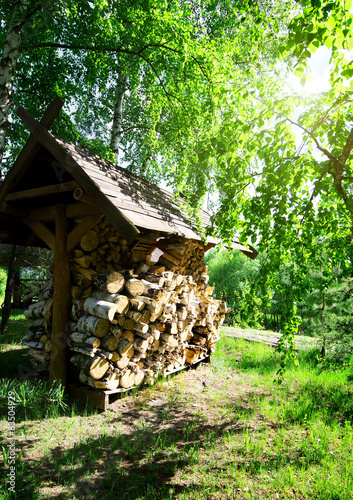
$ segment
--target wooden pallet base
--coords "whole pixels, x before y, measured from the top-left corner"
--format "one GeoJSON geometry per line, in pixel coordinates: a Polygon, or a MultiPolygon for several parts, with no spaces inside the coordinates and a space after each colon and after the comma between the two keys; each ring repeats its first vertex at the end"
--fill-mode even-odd
{"type": "MultiPolygon", "coordinates": [[[[122,394],[139,388],[136,385],[127,389],[119,388],[115,390],[103,390],[95,389],[80,383],[71,383],[68,387],[68,391],[70,398],[81,404],[86,405],[103,410],[113,409],[116,402],[120,399],[122,394]]],[[[164,377],[168,377],[181,371],[194,368],[202,362],[210,362],[210,355],[206,355],[205,357],[197,360],[194,364],[181,367],[173,370],[164,374],[164,377]]]]}

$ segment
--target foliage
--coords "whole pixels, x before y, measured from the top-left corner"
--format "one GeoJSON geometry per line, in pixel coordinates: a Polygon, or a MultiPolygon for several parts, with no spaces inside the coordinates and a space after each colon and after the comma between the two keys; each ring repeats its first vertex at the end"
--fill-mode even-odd
{"type": "Polygon", "coordinates": [[[68,407],[65,401],[66,399],[63,388],[60,380],[55,380],[52,384],[46,383],[41,380],[23,381],[15,379],[2,379],[0,386],[0,411],[3,415],[7,413],[8,399],[9,392],[15,400],[16,410],[16,419],[20,420],[25,419],[25,420],[55,417],[67,411],[68,407]]]}
{"type": "MultiPolygon", "coordinates": [[[[110,129],[114,113],[115,92],[122,75],[127,75],[121,145],[123,153],[122,160],[131,168],[157,179],[162,170],[169,180],[174,177],[176,185],[180,183],[191,165],[189,158],[201,158],[203,147],[202,142],[208,139],[212,125],[219,115],[219,98],[232,73],[231,88],[254,87],[263,74],[273,74],[269,64],[284,39],[289,17],[288,13],[295,4],[289,1],[267,4],[265,13],[257,4],[245,1],[235,5],[226,0],[214,2],[135,0],[128,10],[122,0],[83,2],[64,0],[46,5],[34,0],[29,2],[21,33],[20,55],[17,60],[13,99],[16,105],[23,104],[36,116],[40,116],[55,92],[66,100],[65,112],[54,126],[54,132],[109,156],[110,129]],[[72,122],[67,118],[68,112],[73,118],[72,122]]],[[[14,124],[9,136],[8,163],[23,140],[23,127],[12,112],[10,120],[14,124]]],[[[12,11],[2,5],[2,17],[8,24],[12,11]]],[[[5,29],[0,38],[1,45],[6,35],[5,29]]]]}
{"type": "Polygon", "coordinates": [[[7,271],[3,268],[0,267],[0,307],[3,302],[5,294],[7,277],[7,271]]]}
{"type": "Polygon", "coordinates": [[[266,281],[262,271],[267,262],[267,256],[263,253],[253,262],[238,251],[211,250],[205,259],[209,267],[210,282],[214,287],[215,296],[226,301],[233,310],[227,319],[229,323],[239,325],[243,327],[250,326],[276,330],[280,330],[283,335],[282,341],[278,343],[277,351],[283,354],[281,374],[287,363],[286,354],[293,358],[295,346],[294,335],[300,330],[303,334],[317,338],[322,348],[322,366],[325,367],[350,362],[353,351],[352,325],[353,315],[351,264],[348,258],[338,266],[334,264],[323,247],[317,258],[321,263],[321,268],[306,266],[301,262],[284,262],[266,281]]]}
{"type": "Polygon", "coordinates": [[[249,326],[256,327],[263,326],[263,302],[260,292],[254,297],[251,296],[252,285],[255,281],[258,275],[261,264],[261,257],[255,260],[251,260],[238,250],[229,250],[216,248],[209,251],[206,255],[205,262],[208,266],[208,273],[210,277],[210,283],[214,288],[214,296],[219,299],[224,300],[232,310],[226,319],[227,323],[233,324],[237,324],[244,327],[249,326]]]}
{"type": "Polygon", "coordinates": [[[353,285],[351,277],[345,277],[337,270],[333,274],[329,285],[323,287],[324,278],[321,272],[311,273],[313,285],[312,292],[305,297],[305,303],[302,307],[303,325],[303,329],[310,334],[313,334],[321,339],[322,348],[321,357],[323,367],[330,367],[334,365],[342,365],[351,361],[353,353],[353,285]]]}

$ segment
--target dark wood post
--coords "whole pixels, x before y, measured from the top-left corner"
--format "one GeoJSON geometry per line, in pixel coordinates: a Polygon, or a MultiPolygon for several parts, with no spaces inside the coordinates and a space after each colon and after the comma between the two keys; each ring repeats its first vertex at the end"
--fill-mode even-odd
{"type": "Polygon", "coordinates": [[[71,299],[70,280],[70,255],[67,250],[68,221],[65,215],[65,204],[59,204],[56,206],[55,233],[54,281],[53,307],[52,328],[52,344],[49,377],[51,382],[56,379],[62,380],[64,386],[66,385],[67,373],[67,331],[69,320],[71,299]]]}

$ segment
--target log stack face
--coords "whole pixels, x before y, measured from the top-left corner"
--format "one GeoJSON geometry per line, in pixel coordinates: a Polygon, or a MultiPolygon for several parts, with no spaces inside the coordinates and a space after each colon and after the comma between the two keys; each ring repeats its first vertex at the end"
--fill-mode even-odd
{"type": "MultiPolygon", "coordinates": [[[[187,364],[192,364],[214,351],[219,335],[219,326],[223,323],[227,309],[226,304],[211,297],[212,289],[208,284],[207,268],[204,264],[204,247],[201,243],[174,236],[142,235],[130,246],[113,228],[108,220],[104,219],[82,238],[78,247],[73,250],[71,259],[72,305],[68,342],[71,352],[71,363],[76,367],[79,380],[83,383],[99,389],[129,388],[144,382],[152,384],[160,373],[167,374],[187,364]]],[[[24,340],[30,348],[30,353],[37,366],[47,369],[50,357],[50,332],[50,303],[53,285],[48,283],[45,293],[49,296],[31,307],[24,313],[29,320],[29,331],[24,340]]]]}

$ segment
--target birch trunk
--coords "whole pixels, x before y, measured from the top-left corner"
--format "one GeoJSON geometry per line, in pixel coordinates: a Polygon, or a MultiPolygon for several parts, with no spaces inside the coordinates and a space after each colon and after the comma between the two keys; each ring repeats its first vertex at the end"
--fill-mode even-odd
{"type": "Polygon", "coordinates": [[[8,116],[12,101],[16,64],[20,54],[21,34],[25,21],[25,13],[28,0],[13,0],[12,5],[12,15],[8,27],[6,39],[4,44],[4,48],[0,64],[0,165],[3,157],[5,143],[5,137],[9,124],[8,116]]]}
{"type": "Polygon", "coordinates": [[[123,104],[124,94],[126,89],[127,75],[120,75],[117,83],[115,96],[114,113],[112,133],[111,140],[111,148],[114,153],[116,158],[116,162],[119,163],[119,156],[120,138],[122,131],[123,109],[123,104]]]}

